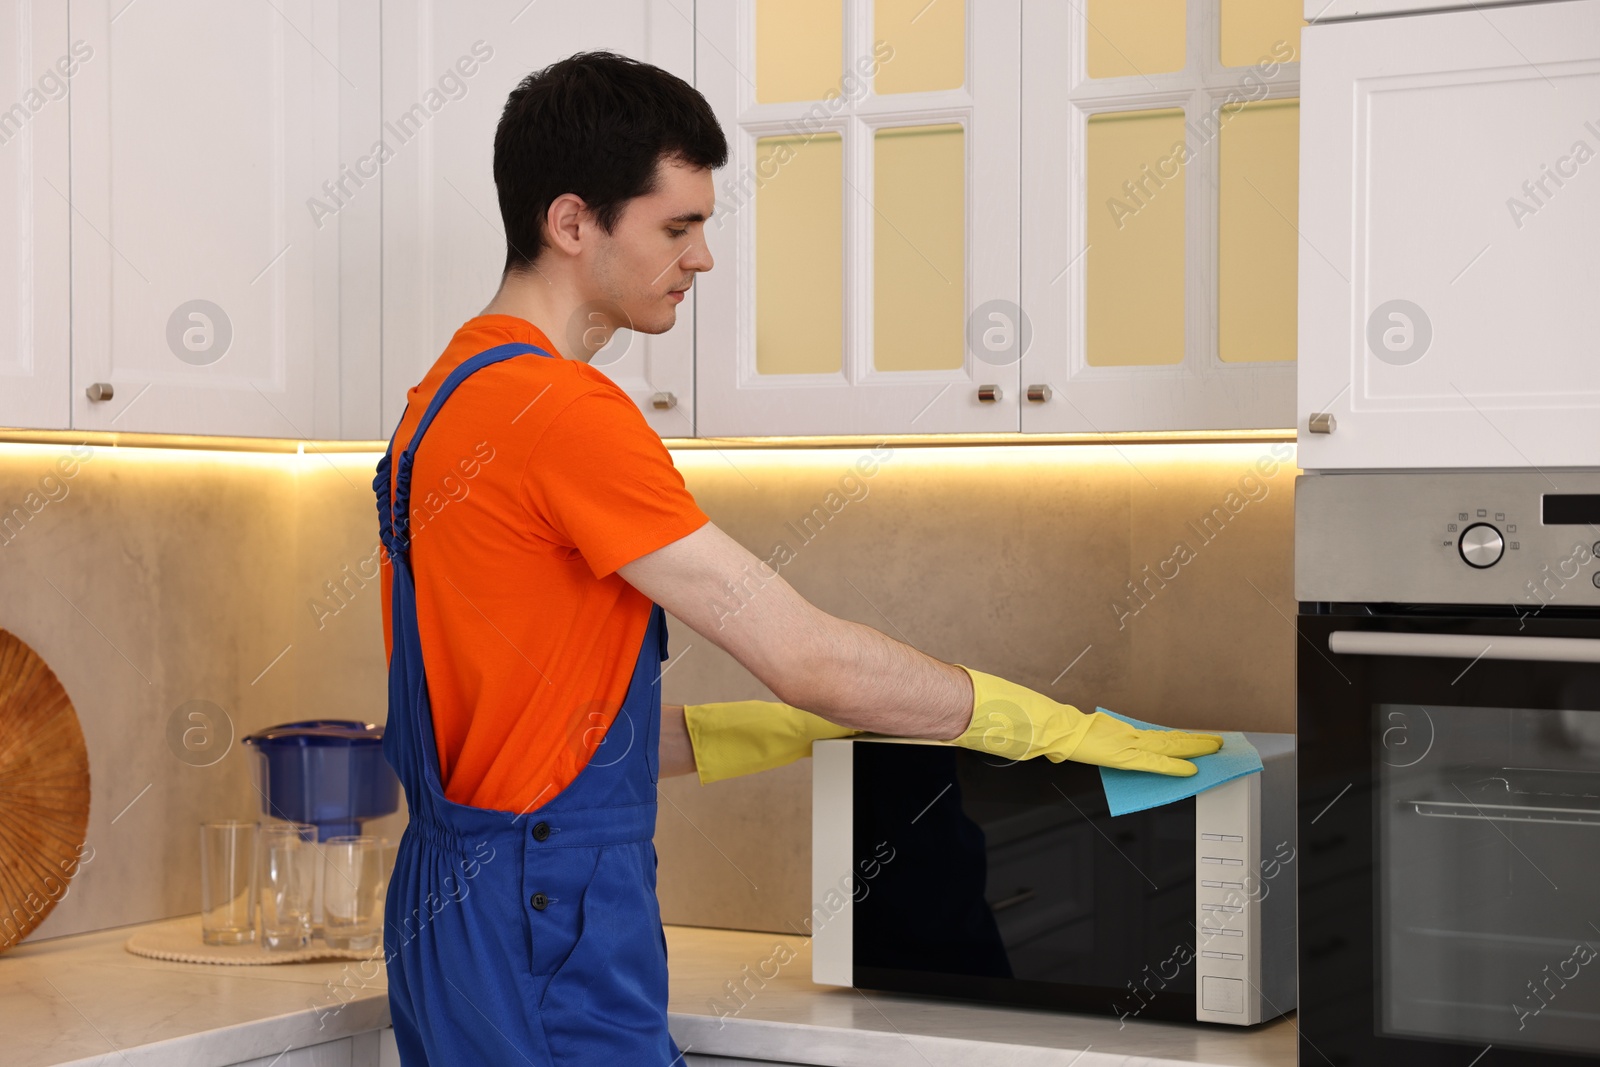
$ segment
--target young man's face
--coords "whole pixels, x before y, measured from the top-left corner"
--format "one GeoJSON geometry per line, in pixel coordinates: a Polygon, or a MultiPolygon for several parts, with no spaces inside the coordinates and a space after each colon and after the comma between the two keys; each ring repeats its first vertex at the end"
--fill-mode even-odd
{"type": "Polygon", "coordinates": [[[674,325],[678,306],[686,297],[695,273],[712,269],[713,260],[704,240],[704,225],[714,209],[714,190],[711,170],[667,159],[657,162],[656,191],[627,201],[611,235],[602,234],[590,271],[599,298],[614,304],[621,311],[615,326],[649,334],[663,333],[674,325]]]}

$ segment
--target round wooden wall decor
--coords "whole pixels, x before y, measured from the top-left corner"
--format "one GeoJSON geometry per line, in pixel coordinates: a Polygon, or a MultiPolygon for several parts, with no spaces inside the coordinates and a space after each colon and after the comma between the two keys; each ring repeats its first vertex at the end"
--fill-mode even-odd
{"type": "Polygon", "coordinates": [[[0,629],[0,954],[16,945],[36,929],[63,896],[82,859],[89,809],[89,765],[84,737],[73,706],[55,674],[32,649],[9,632],[0,629]]]}

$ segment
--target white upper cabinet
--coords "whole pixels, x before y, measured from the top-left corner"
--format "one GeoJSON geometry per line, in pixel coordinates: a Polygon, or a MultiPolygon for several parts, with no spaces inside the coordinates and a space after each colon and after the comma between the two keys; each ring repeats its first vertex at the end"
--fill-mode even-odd
{"type": "Polygon", "coordinates": [[[1026,335],[1018,318],[1019,0],[701,0],[696,6],[696,84],[711,103],[729,140],[730,162],[717,176],[717,211],[705,230],[716,267],[697,278],[697,386],[701,436],[1004,431],[1018,430],[1018,355],[1026,335]]]}
{"type": "Polygon", "coordinates": [[[68,87],[85,64],[98,58],[88,46],[70,41],[66,8],[56,0],[0,0],[0,96],[0,250],[0,331],[0,427],[63,428],[69,424],[70,308],[68,141],[68,87]]]}
{"type": "Polygon", "coordinates": [[[1028,0],[1024,8],[1021,246],[1024,309],[1032,336],[1022,364],[1022,429],[1034,432],[1180,431],[1287,427],[1294,417],[1296,260],[1309,254],[1296,236],[1300,0],[1028,0]]]}
{"type": "Polygon", "coordinates": [[[1462,8],[1469,6],[1476,8],[1492,8],[1520,2],[1542,2],[1542,0],[1304,0],[1303,8],[1306,20],[1313,22],[1323,22],[1354,17],[1368,17],[1462,8]]]}
{"type": "MultiPolygon", "coordinates": [[[[406,391],[420,380],[462,324],[481,313],[498,288],[507,250],[493,175],[494,135],[507,96],[526,75],[577,52],[608,49],[661,67],[693,83],[694,66],[692,5],[676,0],[586,0],[582,3],[531,3],[527,0],[461,3],[438,0],[383,0],[383,135],[393,154],[383,164],[382,433],[391,434],[404,411],[406,391]]],[[[590,362],[628,392],[661,436],[688,437],[695,433],[692,301],[683,302],[674,328],[654,337],[622,329],[590,362]]],[[[559,348],[573,345],[567,334],[582,324],[536,323],[559,348]]]]}
{"type": "Polygon", "coordinates": [[[1594,466],[1600,459],[1600,342],[1595,327],[1600,261],[1600,0],[1558,2],[1318,25],[1305,32],[1301,185],[1299,464],[1306,468],[1594,466]]]}
{"type": "Polygon", "coordinates": [[[349,173],[377,137],[378,17],[374,0],[300,1],[236,5],[203,0],[148,0],[133,4],[71,0],[71,33],[93,51],[71,80],[72,424],[75,428],[303,438],[374,437],[379,427],[375,402],[378,196],[370,190],[331,210],[332,189],[354,185],[349,173]]]}

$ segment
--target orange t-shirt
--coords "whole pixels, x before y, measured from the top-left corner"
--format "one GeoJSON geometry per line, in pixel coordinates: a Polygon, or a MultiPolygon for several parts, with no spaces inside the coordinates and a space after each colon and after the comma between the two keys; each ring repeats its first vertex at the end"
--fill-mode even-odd
{"type": "MultiPolygon", "coordinates": [[[[419,628],[443,787],[449,800],[478,807],[523,812],[547,803],[583,770],[624,700],[645,631],[652,602],[615,573],[619,567],[692,532],[707,522],[662,443],[630,398],[603,373],[581,361],[565,359],[532,323],[509,315],[483,315],[465,322],[420,384],[412,388],[394,443],[395,464],[432,397],[452,369],[483,350],[509,342],[533,343],[557,358],[525,354],[482,369],[464,381],[441,408],[417,451],[411,490],[411,555],[417,590],[419,628]]],[[[390,570],[384,565],[382,589],[386,649],[390,649],[390,570]]]]}

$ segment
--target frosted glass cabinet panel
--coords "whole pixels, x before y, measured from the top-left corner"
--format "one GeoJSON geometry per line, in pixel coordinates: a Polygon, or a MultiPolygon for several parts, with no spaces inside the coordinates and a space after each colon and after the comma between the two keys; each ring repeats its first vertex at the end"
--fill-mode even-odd
{"type": "Polygon", "coordinates": [[[1087,153],[1088,251],[1085,257],[1087,358],[1091,366],[1119,366],[1181,363],[1184,355],[1185,207],[1183,169],[1159,164],[1185,139],[1182,109],[1099,113],[1087,119],[1087,153]]]}
{"type": "Polygon", "coordinates": [[[1302,17],[1302,0],[1220,0],[1220,30],[1219,43],[1221,64],[1228,67],[1248,67],[1271,55],[1282,46],[1286,46],[1298,55],[1301,28],[1307,23],[1302,17]]]}
{"type": "Polygon", "coordinates": [[[1299,175],[1296,138],[1298,8],[1271,0],[1195,0],[1174,4],[1026,0],[1024,7],[1021,253],[1024,314],[1032,339],[1021,363],[1023,431],[1083,433],[1287,428],[1294,420],[1296,295],[1296,198],[1299,175]],[[1226,60],[1265,49],[1241,69],[1226,60]]]}
{"type": "Polygon", "coordinates": [[[886,62],[875,76],[874,91],[880,94],[918,92],[958,88],[965,82],[966,14],[964,0],[940,0],[936,4],[924,0],[874,0],[874,41],[883,41],[893,52],[892,61],[886,62]]]}
{"type": "Polygon", "coordinates": [[[756,194],[756,362],[758,374],[838,373],[843,360],[842,142],[837,132],[813,135],[758,138],[755,157],[757,173],[772,175],[756,194]]]}
{"type": "Polygon", "coordinates": [[[844,0],[756,0],[754,5],[756,98],[761,104],[819,99],[829,90],[837,86],[842,72],[844,0]]]}
{"type": "Polygon", "coordinates": [[[1218,262],[1218,354],[1224,362],[1291,360],[1295,357],[1297,316],[1297,252],[1299,112],[1298,100],[1267,101],[1253,107],[1225,107],[1219,136],[1220,152],[1218,262]]]}
{"type": "Polygon", "coordinates": [[[1085,12],[1087,73],[1090,78],[1110,78],[1156,74],[1182,70],[1185,65],[1186,37],[1186,0],[1084,0],[1081,4],[1065,5],[1085,12]]]}
{"type": "Polygon", "coordinates": [[[960,124],[882,128],[875,133],[873,340],[874,366],[881,371],[952,370],[960,368],[964,355],[965,261],[964,132],[960,124]]]}
{"type": "MultiPolygon", "coordinates": [[[[730,141],[730,162],[716,177],[717,210],[705,230],[716,267],[696,280],[696,387],[701,436],[742,436],[1016,431],[1019,427],[1018,359],[1026,332],[1018,322],[1018,272],[1021,1],[844,0],[842,60],[827,86],[805,81],[806,98],[769,99],[764,89],[767,5],[733,0],[700,0],[696,8],[695,83],[711,103],[730,141]],[[1018,339],[1008,348],[973,341],[1003,335],[1018,339]]],[[[790,24],[786,34],[830,33],[818,5],[805,4],[819,26],[790,24]]]]}

